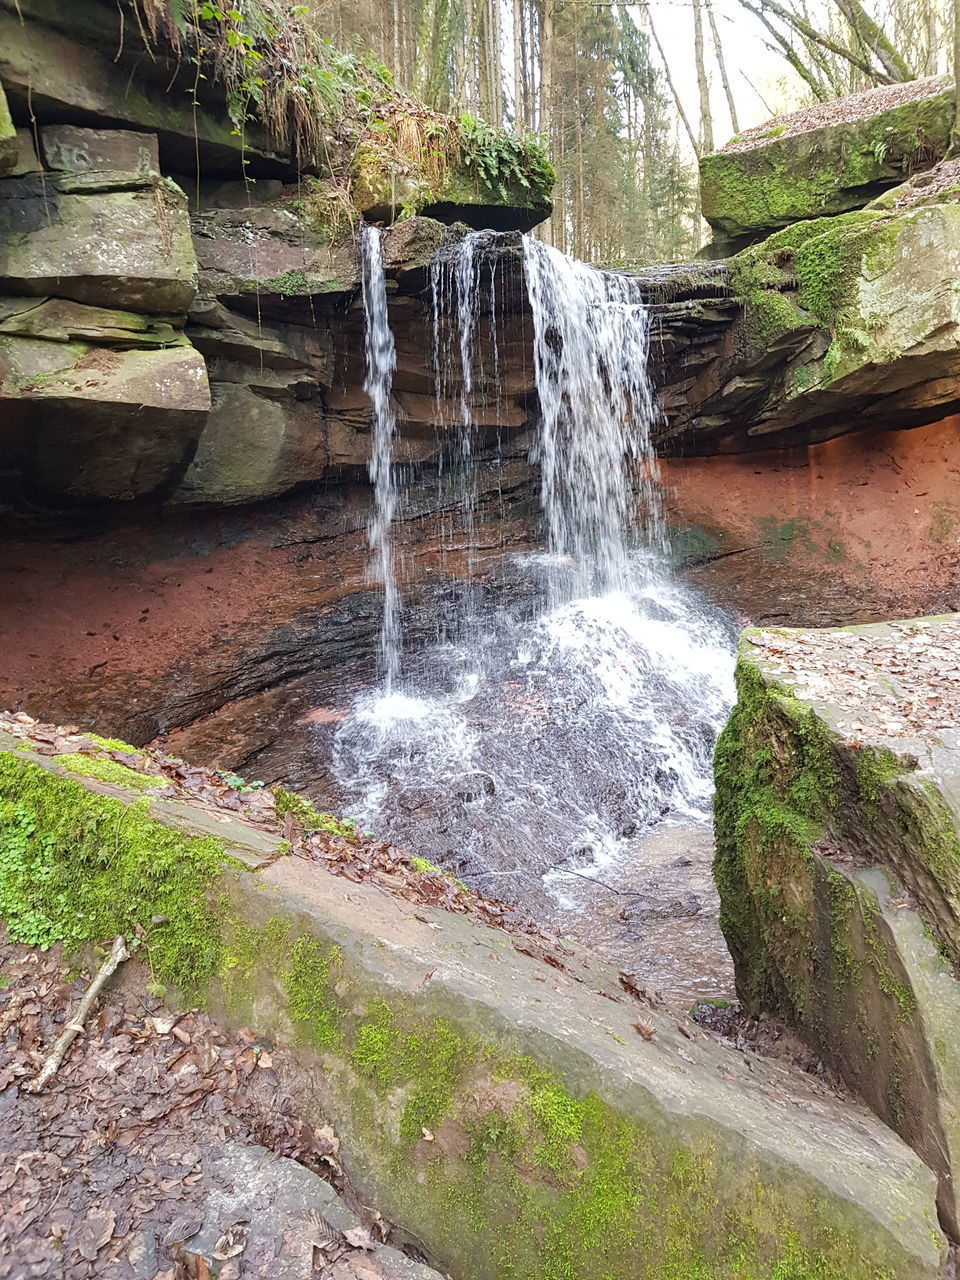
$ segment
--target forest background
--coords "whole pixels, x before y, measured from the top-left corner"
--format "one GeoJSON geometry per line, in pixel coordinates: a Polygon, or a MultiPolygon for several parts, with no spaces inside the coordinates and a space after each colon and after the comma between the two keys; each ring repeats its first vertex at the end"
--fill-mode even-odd
{"type": "Polygon", "coordinates": [[[433,108],[465,115],[467,127],[483,128],[482,121],[541,137],[558,171],[554,215],[537,233],[564,251],[594,263],[623,266],[690,259],[702,241],[695,159],[775,115],[872,87],[952,71],[955,34],[960,28],[960,0],[782,0],[657,0],[645,5],[624,5],[605,0],[313,0],[303,8],[338,47],[370,49],[386,63],[396,80],[433,108]]]}

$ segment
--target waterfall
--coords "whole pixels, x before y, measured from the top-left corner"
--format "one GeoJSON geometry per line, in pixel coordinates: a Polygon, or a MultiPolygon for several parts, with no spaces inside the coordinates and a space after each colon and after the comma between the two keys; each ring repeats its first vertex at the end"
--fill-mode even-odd
{"type": "MultiPolygon", "coordinates": [[[[710,808],[712,748],[733,698],[731,636],[727,620],[669,573],[651,433],[657,410],[647,371],[650,317],[632,278],[595,270],[525,237],[522,262],[533,323],[533,357],[540,418],[533,460],[539,463],[547,549],[518,559],[518,568],[540,592],[540,610],[487,607],[473,623],[410,661],[400,690],[389,682],[360,696],[335,736],[333,770],[359,821],[413,851],[445,864],[482,890],[520,897],[533,879],[549,886],[555,868],[574,865],[589,874],[614,862],[626,865],[637,838],[661,822],[705,821],[710,808]]],[[[467,534],[472,533],[477,369],[491,363],[489,347],[479,352],[479,286],[490,274],[488,247],[498,244],[495,232],[466,235],[434,269],[432,285],[437,382],[454,378],[461,387],[454,445],[455,503],[467,534]]],[[[373,474],[379,480],[377,537],[370,535],[382,567],[396,495],[388,476],[390,419],[377,438],[387,437],[373,474]]],[[[381,646],[399,657],[399,636],[381,646]]]]}
{"type": "Polygon", "coordinates": [[[524,238],[524,264],[534,329],[534,364],[541,419],[537,456],[541,469],[541,497],[551,554],[575,571],[567,577],[566,590],[585,595],[626,589],[632,573],[628,549],[639,533],[658,546],[663,546],[663,525],[650,431],[657,412],[648,373],[649,319],[635,279],[593,269],[534,239],[524,238]]]}
{"type": "Polygon", "coordinates": [[[366,373],[363,390],[370,396],[373,405],[371,458],[369,470],[374,492],[374,513],[368,528],[368,540],[374,555],[374,571],[383,589],[383,613],[380,635],[380,665],[385,691],[389,693],[399,676],[401,653],[400,597],[397,585],[392,526],[397,506],[397,488],[392,456],[396,420],[391,404],[392,385],[396,362],[395,344],[389,320],[380,230],[370,226],[362,226],[359,241],[365,323],[366,373]]]}

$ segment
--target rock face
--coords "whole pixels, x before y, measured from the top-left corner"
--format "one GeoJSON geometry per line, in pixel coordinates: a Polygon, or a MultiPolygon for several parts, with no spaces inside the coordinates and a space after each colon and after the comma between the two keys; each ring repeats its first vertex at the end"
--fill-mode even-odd
{"type": "Polygon", "coordinates": [[[714,256],[718,257],[794,222],[842,213],[860,208],[886,188],[901,182],[905,174],[931,166],[947,154],[954,111],[953,88],[947,77],[933,77],[907,85],[893,85],[870,90],[831,104],[824,124],[817,108],[775,120],[731,141],[722,151],[700,159],[701,211],[715,233],[714,256]]]}
{"type": "Polygon", "coordinates": [[[960,605],[957,583],[960,572],[960,470],[957,465],[960,420],[955,417],[907,431],[862,430],[816,445],[708,457],[666,458],[660,462],[677,560],[687,579],[730,606],[755,625],[828,626],[948,611],[960,605]]]}
{"type": "MultiPolygon", "coordinates": [[[[279,833],[251,829],[230,813],[220,828],[245,869],[221,868],[217,816],[186,799],[171,800],[125,784],[91,775],[69,776],[76,756],[45,757],[9,736],[0,745],[0,802],[45,836],[41,848],[111,911],[131,912],[131,899],[110,891],[110,875],[136,875],[151,964],[172,993],[179,981],[191,1003],[202,995],[231,1027],[247,1026],[287,1047],[303,1072],[287,1076],[305,1119],[319,1111],[339,1129],[343,1162],[363,1202],[376,1204],[416,1241],[438,1268],[470,1280],[495,1280],[507,1267],[518,1280],[592,1280],[600,1274],[655,1280],[705,1273],[718,1280],[817,1276],[827,1280],[939,1280],[946,1250],[934,1216],[934,1178],[909,1148],[869,1115],[844,1106],[783,1066],[734,1053],[625,992],[612,970],[585,951],[566,949],[548,966],[537,938],[499,928],[463,902],[455,912],[418,899],[416,914],[374,883],[335,879],[324,865],[284,854],[279,833]],[[76,824],[115,831],[116,857],[105,871],[96,840],[76,841],[76,824]],[[169,874],[149,876],[156,849],[163,849],[169,874]],[[210,910],[205,893],[217,894],[223,910],[210,910]],[[648,1037],[637,1035],[638,1017],[653,1029],[648,1037]]],[[[14,887],[6,912],[17,921],[31,905],[47,934],[76,937],[75,916],[32,884],[14,887]]]]}
{"type": "Polygon", "coordinates": [[[960,726],[952,688],[940,679],[953,666],[960,629],[956,617],[851,628],[837,632],[746,632],[738,673],[739,702],[716,750],[716,876],[721,896],[721,924],[735,960],[738,990],[748,1010],[772,1012],[795,1027],[885,1121],[900,1132],[939,1175],[941,1220],[954,1239],[960,1230],[957,1193],[960,1152],[960,987],[955,976],[960,950],[960,782],[956,770],[960,726]]]}

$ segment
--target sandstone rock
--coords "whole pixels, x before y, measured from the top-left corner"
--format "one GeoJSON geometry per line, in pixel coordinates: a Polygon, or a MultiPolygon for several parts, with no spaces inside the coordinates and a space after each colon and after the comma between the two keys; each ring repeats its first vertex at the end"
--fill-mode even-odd
{"type": "Polygon", "coordinates": [[[184,473],[211,406],[206,371],[202,356],[185,343],[167,348],[120,350],[15,337],[0,338],[0,366],[4,371],[0,392],[12,459],[20,459],[27,485],[50,497],[68,497],[72,499],[128,501],[170,487],[184,473]]]}
{"type": "Polygon", "coordinates": [[[960,203],[944,203],[866,210],[799,223],[738,254],[727,265],[727,279],[741,311],[700,334],[701,343],[667,356],[661,378],[667,385],[667,449],[705,453],[739,451],[776,443],[811,444],[851,430],[915,427],[944,417],[960,406],[956,375],[960,367],[960,286],[955,275],[960,258],[960,203]]]}
{"type": "Polygon", "coordinates": [[[352,238],[334,242],[324,233],[314,231],[286,207],[251,206],[239,209],[215,210],[198,213],[192,219],[197,258],[204,277],[204,292],[230,302],[266,296],[269,315],[292,312],[304,323],[309,323],[310,313],[302,302],[316,295],[353,292],[357,279],[356,247],[352,238]]]}
{"type": "Polygon", "coordinates": [[[10,112],[6,97],[1,83],[0,85],[0,176],[9,174],[15,170],[19,161],[20,151],[18,136],[10,112]]]}
{"type": "Polygon", "coordinates": [[[38,158],[35,144],[33,130],[26,128],[18,128],[16,132],[19,154],[17,161],[8,172],[8,176],[15,177],[41,173],[44,169],[38,158]]]}
{"type": "Polygon", "coordinates": [[[188,59],[175,60],[147,52],[129,21],[121,38],[120,14],[116,7],[93,0],[74,0],[67,6],[43,0],[19,0],[19,4],[0,3],[0,79],[11,101],[43,120],[86,122],[99,118],[108,126],[121,125],[158,134],[173,171],[191,173],[198,158],[207,174],[218,172],[241,176],[245,157],[252,168],[269,176],[289,172],[290,158],[278,149],[254,120],[248,123],[240,138],[221,98],[201,83],[202,109],[195,112],[190,104],[194,95],[194,68],[188,59]]]}
{"type": "Polygon", "coordinates": [[[0,274],[5,292],[60,296],[90,304],[151,313],[184,314],[196,290],[196,261],[190,236],[186,200],[180,190],[163,182],[138,189],[82,194],[62,192],[55,181],[24,177],[6,181],[0,194],[0,274]]]}
{"type": "Polygon", "coordinates": [[[322,406],[312,402],[300,403],[291,395],[285,403],[259,395],[243,384],[214,383],[212,387],[212,408],[197,447],[197,451],[172,500],[174,504],[239,504],[268,498],[322,477],[329,458],[322,406]]]}
{"type": "MultiPolygon", "coordinates": [[[[934,1177],[887,1128],[778,1064],[734,1053],[694,1030],[682,1036],[676,1018],[635,1002],[604,963],[580,948],[563,952],[564,986],[528,941],[477,919],[420,903],[413,915],[372,883],[349,883],[302,859],[282,856],[259,871],[212,868],[209,848],[184,841],[175,864],[191,887],[206,875],[224,907],[210,922],[223,936],[191,943],[183,971],[173,967],[169,951],[162,975],[181,972],[230,1026],[254,1026],[286,1049],[286,1083],[306,1120],[322,1116],[338,1129],[341,1159],[359,1195],[414,1238],[441,1268],[466,1280],[494,1280],[508,1266],[517,1280],[539,1280],[551,1274],[586,1280],[605,1274],[651,1280],[706,1272],[717,1280],[819,1275],[835,1280],[938,1280],[946,1255],[933,1208],[934,1177]],[[652,1038],[638,1036],[634,1024],[641,1015],[655,1027],[652,1038]]],[[[65,779],[61,764],[0,743],[0,787],[7,802],[29,805],[28,818],[56,844],[58,856],[84,860],[75,841],[68,850],[50,816],[67,804],[92,805],[112,830],[129,794],[126,788],[94,779],[65,779]]],[[[177,897],[177,870],[161,887],[171,934],[196,908],[196,889],[177,897]]],[[[137,821],[162,820],[159,800],[147,799],[137,821]]],[[[92,871],[105,889],[110,870],[92,871]]]]}
{"type": "MultiPolygon", "coordinates": [[[[953,116],[953,89],[946,77],[917,81],[917,96],[890,108],[794,133],[785,122],[774,124],[767,137],[752,132],[749,140],[700,159],[702,214],[727,245],[747,242],[798,220],[836,214],[862,207],[883,189],[901,182],[905,173],[933,164],[947,153],[953,116]]],[[[872,92],[882,104],[885,89],[872,92]]],[[[843,112],[843,102],[835,105],[838,116],[843,112]]]]}
{"type": "Polygon", "coordinates": [[[140,133],[117,129],[96,130],[65,125],[45,126],[41,131],[41,144],[47,168],[67,174],[97,174],[133,179],[144,184],[160,177],[159,153],[156,134],[140,133]]]}
{"type": "MultiPolygon", "coordinates": [[[[956,633],[956,620],[926,619],[822,633],[745,633],[738,673],[739,702],[716,750],[716,876],[721,896],[721,924],[733,955],[740,997],[751,1012],[769,1011],[798,1029],[885,1121],[909,1141],[940,1178],[939,1208],[944,1225],[956,1239],[960,1227],[957,1192],[960,1155],[960,986],[955,977],[960,950],[960,787],[956,767],[960,731],[939,729],[918,738],[886,708],[911,702],[911,650],[931,645],[956,633]],[[827,643],[836,654],[828,673],[816,665],[817,643],[827,643]],[[811,660],[802,657],[804,643],[813,644],[811,660]],[[869,654],[890,655],[877,667],[869,654]],[[867,658],[857,657],[860,644],[869,646],[867,658]]],[[[934,702],[924,715],[937,717],[934,702]]]]}
{"type": "Polygon", "coordinates": [[[51,342],[72,342],[124,346],[170,346],[182,340],[182,336],[170,321],[160,317],[87,305],[66,299],[0,298],[0,334],[35,337],[51,342]]]}

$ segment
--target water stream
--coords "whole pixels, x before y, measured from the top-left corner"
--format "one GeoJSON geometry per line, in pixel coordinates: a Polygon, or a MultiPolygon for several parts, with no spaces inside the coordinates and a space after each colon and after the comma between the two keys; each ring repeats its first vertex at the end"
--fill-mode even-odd
{"type": "MultiPolygon", "coordinates": [[[[539,554],[518,557],[518,568],[531,587],[520,602],[484,608],[466,591],[462,623],[428,650],[401,654],[399,597],[390,547],[390,524],[400,497],[389,451],[395,424],[388,402],[392,355],[376,233],[364,232],[364,294],[367,307],[368,387],[374,403],[374,458],[371,468],[377,499],[370,539],[384,583],[383,676],[380,685],[361,694],[334,737],[334,772],[359,822],[458,874],[479,890],[509,899],[575,908],[583,876],[635,882],[642,841],[663,824],[704,825],[710,808],[712,746],[733,698],[731,633],[726,618],[670,574],[650,431],[658,411],[647,371],[650,331],[649,316],[633,279],[587,267],[532,239],[524,239],[524,272],[533,322],[533,355],[540,414],[533,460],[539,464],[546,546],[539,554]]],[[[472,397],[478,376],[496,382],[496,341],[477,352],[477,303],[485,251],[496,244],[495,233],[473,233],[433,270],[435,365],[440,383],[456,364],[462,406],[440,479],[469,542],[474,498],[472,397]]]]}

